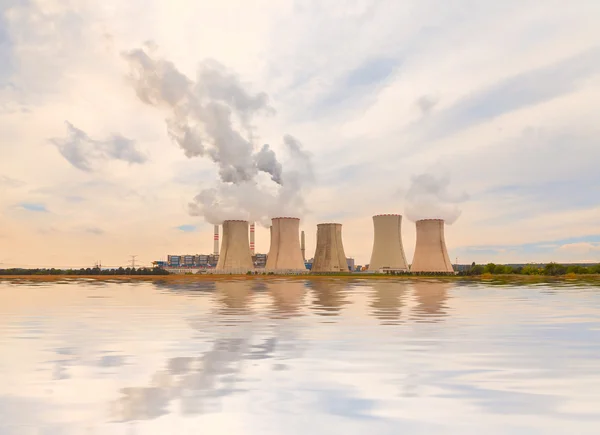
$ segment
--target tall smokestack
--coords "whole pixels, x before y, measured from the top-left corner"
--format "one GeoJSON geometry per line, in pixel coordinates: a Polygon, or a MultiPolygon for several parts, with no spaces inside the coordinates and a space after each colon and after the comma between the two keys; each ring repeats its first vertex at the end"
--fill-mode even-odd
{"type": "Polygon", "coordinates": [[[317,225],[317,241],[315,254],[311,271],[317,272],[348,272],[348,267],[347,262],[342,242],[342,225],[338,223],[325,223],[317,225]]]}
{"type": "Polygon", "coordinates": [[[303,231],[301,231],[301,250],[303,261],[306,262],[305,247],[305,232],[303,231]]]}
{"type": "Polygon", "coordinates": [[[253,269],[253,265],[249,247],[248,234],[248,222],[239,220],[227,220],[223,222],[223,232],[222,247],[216,270],[228,270],[243,273],[253,269]]]}
{"type": "Polygon", "coordinates": [[[266,269],[273,271],[277,270],[281,271],[290,270],[306,270],[301,251],[299,240],[299,219],[291,217],[272,218],[271,243],[266,265],[266,269]]]}
{"type": "Polygon", "coordinates": [[[411,267],[411,272],[420,273],[453,273],[454,271],[447,250],[444,237],[444,220],[438,219],[425,219],[416,221],[416,228],[417,232],[415,253],[411,267]]]}
{"type": "Polygon", "coordinates": [[[251,256],[254,256],[255,254],[255,223],[251,223],[253,224],[250,224],[250,250],[251,256]]]}
{"type": "Polygon", "coordinates": [[[372,254],[369,266],[369,271],[375,271],[384,268],[388,268],[396,270],[408,271],[408,268],[402,242],[401,229],[402,216],[395,214],[387,214],[373,216],[374,232],[374,240],[372,254]]]}
{"type": "Polygon", "coordinates": [[[219,255],[219,225],[214,225],[214,247],[213,252],[215,256],[219,255]]]}

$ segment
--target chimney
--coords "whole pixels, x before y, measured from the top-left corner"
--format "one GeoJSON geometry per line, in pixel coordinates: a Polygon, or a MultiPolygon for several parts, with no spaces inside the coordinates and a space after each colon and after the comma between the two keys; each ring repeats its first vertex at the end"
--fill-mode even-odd
{"type": "Polygon", "coordinates": [[[305,235],[304,231],[301,231],[301,250],[303,261],[307,262],[306,261],[305,250],[305,235]]]}
{"type": "Polygon", "coordinates": [[[214,254],[215,256],[219,255],[219,225],[214,225],[214,254]]]}
{"type": "Polygon", "coordinates": [[[305,264],[303,260],[298,236],[300,219],[291,217],[278,217],[272,219],[271,241],[269,253],[266,265],[266,270],[273,271],[289,271],[293,270],[306,271],[305,264]]]}
{"type": "Polygon", "coordinates": [[[369,269],[374,272],[380,269],[385,268],[408,271],[407,263],[403,247],[401,231],[402,216],[397,214],[373,215],[374,233],[374,239],[372,253],[369,266],[369,269]]]}
{"type": "Polygon", "coordinates": [[[252,223],[250,226],[250,250],[251,256],[254,256],[255,254],[255,223],[252,223]]]}
{"type": "Polygon", "coordinates": [[[453,274],[454,270],[446,248],[444,232],[444,221],[440,219],[424,219],[416,222],[416,230],[417,230],[415,251],[412,264],[410,270],[416,273],[444,273],[453,274]]]}
{"type": "Polygon", "coordinates": [[[323,223],[317,225],[317,233],[316,248],[312,268],[312,272],[348,272],[347,258],[346,258],[342,242],[342,225],[338,223],[323,223]]]}
{"type": "Polygon", "coordinates": [[[225,220],[223,223],[223,230],[222,251],[219,257],[218,263],[216,267],[217,270],[228,270],[232,273],[246,273],[254,268],[249,248],[248,233],[249,226],[247,221],[237,220],[225,220]]]}

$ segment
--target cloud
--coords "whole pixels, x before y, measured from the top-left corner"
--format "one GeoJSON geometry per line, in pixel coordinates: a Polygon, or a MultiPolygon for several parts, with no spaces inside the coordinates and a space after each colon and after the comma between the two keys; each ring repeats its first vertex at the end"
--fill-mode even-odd
{"type": "Polygon", "coordinates": [[[252,94],[243,87],[238,77],[217,61],[210,59],[204,60],[200,64],[195,81],[182,74],[171,61],[153,57],[153,53],[143,49],[135,49],[122,53],[132,69],[129,78],[139,99],[146,104],[165,109],[170,113],[166,120],[169,136],[180,145],[187,157],[206,156],[219,165],[219,176],[223,182],[234,183],[246,182],[254,179],[259,171],[269,173],[275,182],[280,182],[281,167],[273,153],[266,144],[257,154],[253,154],[252,131],[252,118],[260,113],[272,113],[267,96],[264,92],[252,94]]]}
{"type": "Polygon", "coordinates": [[[458,204],[467,200],[470,197],[465,193],[458,195],[450,193],[449,189],[450,179],[449,175],[445,174],[424,173],[411,177],[411,182],[409,187],[405,194],[405,214],[407,218],[413,221],[424,219],[443,219],[449,225],[453,224],[461,214],[458,204]]]}
{"type": "Polygon", "coordinates": [[[193,232],[197,231],[197,226],[193,225],[185,224],[177,227],[177,229],[183,232],[193,232]]]}
{"type": "Polygon", "coordinates": [[[442,111],[436,116],[423,121],[426,125],[414,124],[413,129],[418,128],[424,139],[430,141],[448,135],[511,112],[546,102],[572,92],[585,85],[586,79],[596,74],[600,66],[600,47],[595,47],[565,58],[553,63],[505,78],[488,87],[461,98],[456,103],[442,111]]]}
{"type": "Polygon", "coordinates": [[[600,252],[600,243],[580,242],[574,243],[565,244],[557,248],[557,252],[565,252],[573,254],[590,254],[600,252]]]}
{"type": "MultiPolygon", "coordinates": [[[[26,264],[32,248],[44,264],[88,264],[98,257],[119,264],[131,253],[144,252],[151,260],[181,249],[212,251],[212,231],[198,222],[221,207],[237,219],[245,216],[267,222],[271,213],[301,214],[309,253],[314,245],[314,225],[327,217],[342,220],[345,246],[362,265],[369,261],[372,239],[370,216],[382,212],[402,212],[411,174],[438,174],[441,163],[452,171],[451,192],[470,192],[469,202],[442,201],[451,211],[461,210],[460,217],[446,233],[450,256],[462,246],[485,245],[497,248],[493,258],[561,259],[576,255],[539,247],[500,252],[502,242],[514,246],[562,239],[570,235],[589,237],[575,242],[596,243],[590,235],[600,234],[598,159],[598,101],[597,4],[583,1],[567,9],[547,7],[539,2],[476,3],[460,0],[452,5],[410,0],[406,3],[350,1],[344,8],[325,2],[280,2],[266,9],[240,3],[234,8],[245,20],[232,20],[224,8],[185,0],[181,8],[164,9],[157,0],[127,2],[0,1],[0,126],[0,173],[28,183],[18,189],[0,185],[0,230],[15,262],[26,264]],[[145,164],[128,166],[119,152],[83,141],[64,155],[47,138],[70,139],[62,123],[66,120],[93,142],[109,142],[113,131],[135,141],[134,148],[148,157],[145,164]],[[215,200],[199,210],[201,218],[190,219],[188,205],[200,192],[216,189],[215,200]],[[302,158],[293,159],[284,138],[289,132],[300,138],[311,168],[302,170],[302,158]],[[52,213],[20,212],[13,206],[25,201],[46,204],[52,213]],[[178,221],[198,225],[198,232],[173,239],[172,232],[178,221]],[[63,233],[39,235],[37,217],[63,233]],[[107,231],[103,236],[85,233],[82,229],[96,224],[107,231]],[[80,244],[93,244],[94,258],[87,260],[80,244]],[[67,157],[86,170],[64,170],[67,157]],[[404,195],[393,195],[396,186],[405,186],[404,195]],[[213,163],[213,154],[228,164],[213,163]],[[240,186],[222,187],[240,179],[240,186]],[[226,145],[215,150],[215,139],[226,145]],[[297,185],[302,194],[289,193],[297,185]]],[[[414,244],[414,224],[402,227],[408,257],[414,244]]],[[[268,250],[268,231],[257,228],[257,248],[268,250]]],[[[486,257],[471,250],[467,256],[486,257]]]]}
{"type": "Polygon", "coordinates": [[[308,211],[304,201],[304,194],[314,180],[311,154],[305,150],[300,142],[292,136],[284,135],[284,144],[287,157],[281,177],[282,183],[273,189],[266,188],[257,181],[251,181],[234,184],[219,183],[215,186],[201,191],[188,206],[189,213],[193,216],[203,216],[208,223],[219,224],[224,220],[241,219],[259,223],[265,227],[269,227],[271,218],[279,216],[303,217],[308,211]]]}
{"type": "Polygon", "coordinates": [[[0,176],[0,186],[15,188],[23,186],[25,184],[21,181],[7,176],[1,175],[0,176]]]}
{"type": "Polygon", "coordinates": [[[37,212],[48,212],[48,211],[45,205],[40,203],[23,203],[19,204],[19,206],[24,209],[28,211],[37,212]]]}
{"type": "Polygon", "coordinates": [[[147,162],[147,157],[142,154],[135,146],[135,141],[126,138],[118,134],[114,134],[106,140],[102,141],[92,139],[83,131],[77,128],[67,121],[66,123],[68,132],[67,138],[59,139],[55,138],[50,140],[58,149],[62,156],[70,162],[75,167],[83,171],[89,172],[93,170],[92,165],[96,162],[103,160],[119,160],[134,164],[134,163],[141,164],[147,162]]]}
{"type": "Polygon", "coordinates": [[[96,235],[101,235],[105,234],[105,231],[100,228],[96,227],[87,227],[83,228],[83,231],[89,234],[96,235]]]}
{"type": "Polygon", "coordinates": [[[569,238],[570,239],[548,240],[534,243],[491,245],[462,246],[454,249],[454,253],[462,259],[461,263],[467,263],[474,261],[481,263],[493,262],[502,263],[509,263],[548,262],[552,261],[565,263],[574,262],[599,262],[600,258],[592,259],[600,254],[600,234],[592,234],[584,236],[569,238]]]}
{"type": "Polygon", "coordinates": [[[419,109],[423,115],[428,115],[439,102],[439,97],[432,95],[423,95],[416,100],[415,104],[419,109]]]}

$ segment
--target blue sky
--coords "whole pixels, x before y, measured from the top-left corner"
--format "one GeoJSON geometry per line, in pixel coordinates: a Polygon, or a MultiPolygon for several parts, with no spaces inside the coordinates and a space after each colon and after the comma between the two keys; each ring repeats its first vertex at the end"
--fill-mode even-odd
{"type": "MultiPolygon", "coordinates": [[[[463,262],[600,261],[600,155],[598,115],[600,111],[600,2],[579,0],[564,5],[537,0],[494,2],[367,1],[327,2],[284,0],[280,2],[227,0],[219,3],[178,0],[169,7],[157,0],[122,2],[15,0],[0,5],[0,263],[29,264],[32,251],[43,265],[92,266],[99,258],[106,264],[125,265],[132,254],[145,264],[171,254],[212,252],[212,226],[204,216],[190,216],[188,205],[202,190],[223,187],[212,155],[188,157],[172,137],[174,111],[166,104],[146,105],[137,93],[123,53],[142,48],[151,57],[165,60],[190,81],[197,81],[199,63],[208,58],[220,62],[245,91],[234,95],[239,104],[251,104],[248,96],[265,92],[271,109],[231,125],[257,149],[267,142],[288,173],[299,161],[287,155],[283,136],[290,133],[310,155],[314,179],[303,173],[295,180],[301,191],[286,204],[271,200],[281,189],[262,172],[253,179],[258,187],[218,192],[236,195],[240,216],[262,210],[264,216],[294,211],[301,217],[309,254],[314,248],[317,223],[336,219],[343,224],[344,249],[361,265],[369,261],[372,245],[372,214],[405,212],[411,177],[420,174],[449,174],[448,192],[468,194],[468,199],[456,205],[463,211],[456,223],[446,226],[446,240],[451,257],[463,262]]],[[[405,216],[403,223],[404,246],[410,262],[415,244],[415,225],[405,216]]],[[[267,229],[257,226],[256,249],[267,252],[269,244],[267,229]]],[[[213,82],[214,95],[234,89],[213,82]]]]}

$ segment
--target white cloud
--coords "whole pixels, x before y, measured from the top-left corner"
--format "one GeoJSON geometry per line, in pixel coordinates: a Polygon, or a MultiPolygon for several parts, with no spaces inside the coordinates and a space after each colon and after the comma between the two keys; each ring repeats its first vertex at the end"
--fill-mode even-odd
{"type": "MultiPolygon", "coordinates": [[[[37,0],[25,3],[11,2],[1,10],[8,37],[0,36],[1,51],[11,61],[0,67],[0,175],[0,229],[16,262],[25,262],[33,249],[42,263],[83,263],[100,256],[118,264],[131,253],[146,252],[148,262],[171,251],[209,251],[213,248],[210,226],[192,234],[176,233],[175,226],[193,223],[186,206],[200,190],[213,186],[219,173],[210,161],[187,158],[168,136],[164,120],[169,115],[140,103],[126,78],[128,67],[120,55],[150,40],[186,76],[195,79],[199,62],[213,58],[238,74],[243,85],[253,93],[265,91],[277,114],[257,120],[254,132],[257,146],[268,142],[278,156],[283,152],[282,136],[288,132],[299,139],[314,158],[315,188],[305,197],[308,252],[314,247],[315,224],[329,217],[343,222],[345,248],[361,263],[368,262],[372,241],[371,214],[403,211],[403,202],[395,193],[419,173],[442,169],[451,175],[453,191],[470,193],[459,219],[446,232],[450,251],[460,246],[529,243],[600,234],[599,194],[588,186],[597,185],[598,129],[595,114],[599,112],[600,52],[592,45],[600,36],[595,18],[600,12],[598,2],[575,1],[567,10],[559,4],[536,1],[491,3],[455,2],[449,4],[415,1],[409,3],[353,1],[341,3],[307,2],[195,2],[179,0],[167,4],[157,1],[37,0]],[[95,139],[117,134],[135,141],[137,150],[148,158],[144,165],[111,164],[89,174],[71,167],[48,139],[64,136],[65,119],[95,139]],[[14,214],[14,203],[45,203],[52,212],[46,221],[14,214]],[[37,231],[52,226],[64,232],[74,228],[102,228],[104,235],[85,234],[75,243],[50,232],[40,236],[37,231]],[[83,197],[79,203],[66,198],[83,197]]],[[[407,255],[412,256],[415,228],[405,219],[404,234],[407,255]]],[[[257,233],[258,248],[266,251],[268,234],[257,233]]]]}

